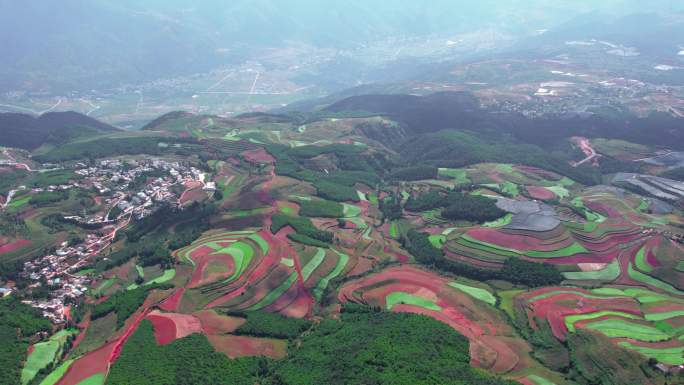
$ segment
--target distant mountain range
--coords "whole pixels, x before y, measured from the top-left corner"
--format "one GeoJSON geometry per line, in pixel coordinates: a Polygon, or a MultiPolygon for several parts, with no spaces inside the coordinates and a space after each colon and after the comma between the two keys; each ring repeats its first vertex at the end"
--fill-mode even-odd
{"type": "Polygon", "coordinates": [[[84,115],[73,112],[52,112],[36,117],[31,115],[14,113],[0,113],[0,146],[12,147],[33,150],[44,144],[50,144],[59,145],[81,137],[115,132],[119,129],[84,115]]]}
{"type": "Polygon", "coordinates": [[[269,47],[281,47],[292,42],[312,44],[321,47],[351,47],[389,37],[417,37],[438,34],[464,33],[490,29],[506,34],[528,34],[538,29],[551,29],[579,15],[597,10],[617,9],[621,12],[644,11],[671,11],[671,2],[662,0],[645,3],[632,0],[577,1],[545,0],[484,0],[459,4],[449,0],[433,0],[429,4],[408,0],[357,0],[321,2],[316,0],[237,0],[229,2],[210,0],[191,3],[178,0],[86,0],[28,1],[0,0],[0,37],[4,41],[0,63],[0,90],[17,89],[39,90],[80,89],[115,86],[125,82],[140,82],[197,73],[249,59],[252,52],[269,47]]]}

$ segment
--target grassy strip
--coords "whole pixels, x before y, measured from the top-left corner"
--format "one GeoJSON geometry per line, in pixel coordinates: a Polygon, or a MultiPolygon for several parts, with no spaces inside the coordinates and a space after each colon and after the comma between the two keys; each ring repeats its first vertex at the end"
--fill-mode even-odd
{"type": "Polygon", "coordinates": [[[61,364],[57,369],[53,371],[47,376],[43,379],[40,385],[55,385],[64,375],[69,368],[73,363],[76,359],[70,359],[61,364]]]}
{"type": "Polygon", "coordinates": [[[145,276],[144,270],[142,266],[138,265],[135,266],[135,267],[138,274],[140,278],[144,278],[145,276]]]}
{"type": "Polygon", "coordinates": [[[684,310],[675,310],[675,311],[656,313],[647,313],[645,314],[645,318],[650,321],[661,321],[681,316],[684,316],[684,310]]]}
{"type": "Polygon", "coordinates": [[[324,248],[328,248],[331,246],[326,243],[303,234],[297,233],[293,233],[286,235],[290,240],[306,245],[314,247],[324,248]]]}
{"type": "Polygon", "coordinates": [[[491,293],[487,290],[462,284],[456,282],[452,282],[447,285],[464,292],[469,295],[477,299],[487,303],[493,306],[497,305],[496,304],[496,297],[491,293]]]}
{"type": "Polygon", "coordinates": [[[575,331],[574,324],[580,321],[594,319],[606,316],[611,316],[622,317],[630,319],[641,319],[641,317],[628,313],[616,311],[600,311],[594,313],[580,314],[572,315],[565,317],[564,321],[568,331],[573,332],[575,331]]]}
{"type": "Polygon", "coordinates": [[[572,255],[584,253],[589,253],[589,251],[580,244],[576,242],[571,245],[564,248],[552,251],[534,251],[536,250],[525,251],[523,255],[534,258],[556,258],[572,256],[572,255]]]}
{"type": "Polygon", "coordinates": [[[101,373],[90,377],[78,383],[77,385],[103,385],[105,384],[106,374],[102,373],[101,373]]]}
{"type": "Polygon", "coordinates": [[[650,342],[655,342],[664,341],[670,339],[671,336],[653,327],[629,322],[619,319],[608,319],[587,324],[586,328],[598,331],[610,338],[630,338],[641,341],[650,342]]]}
{"type": "Polygon", "coordinates": [[[684,364],[684,347],[662,348],[654,348],[638,346],[625,341],[619,343],[620,346],[640,353],[650,358],[653,358],[662,363],[670,365],[680,365],[684,364]]]}
{"type": "Polygon", "coordinates": [[[621,272],[619,262],[617,259],[601,270],[595,271],[569,272],[563,273],[563,275],[566,279],[573,280],[589,280],[612,281],[618,278],[621,272]]]}
{"type": "Polygon", "coordinates": [[[228,254],[232,256],[235,264],[235,270],[231,276],[225,282],[231,282],[240,277],[244,272],[251,262],[254,254],[254,250],[250,245],[243,242],[237,242],[228,247],[216,251],[211,255],[222,254],[228,254]]]}
{"type": "Polygon", "coordinates": [[[320,199],[315,200],[305,201],[300,202],[300,216],[311,217],[337,218],[345,216],[345,206],[339,203],[320,199]]]}
{"type": "Polygon", "coordinates": [[[648,263],[646,259],[646,247],[642,247],[637,253],[635,257],[635,262],[637,269],[638,269],[643,272],[648,273],[652,272],[653,271],[653,267],[649,264],[648,263]]]}
{"type": "Polygon", "coordinates": [[[454,183],[461,184],[466,184],[471,182],[468,178],[468,175],[466,170],[461,169],[439,168],[438,171],[438,176],[444,178],[451,178],[454,183]]]}
{"type": "Polygon", "coordinates": [[[683,293],[671,285],[640,272],[634,269],[632,264],[629,262],[628,273],[629,277],[635,280],[646,284],[660,289],[676,295],[684,295],[684,291],[683,293]]]}
{"type": "Polygon", "coordinates": [[[274,302],[286,292],[297,280],[297,276],[296,272],[292,272],[290,276],[277,287],[270,292],[254,305],[250,306],[247,310],[252,311],[258,310],[268,306],[274,302]]]}
{"type": "Polygon", "coordinates": [[[398,223],[395,221],[394,221],[390,224],[389,233],[390,237],[394,239],[398,239],[399,237],[399,232],[398,223]]]}
{"type": "MultiPolygon", "coordinates": [[[[270,305],[283,295],[297,280],[297,273],[293,271],[290,276],[277,287],[270,292],[254,305],[250,306],[247,310],[252,311],[261,309],[270,305]]],[[[302,268],[302,276],[305,282],[310,277],[313,272],[322,262],[325,257],[325,252],[323,249],[319,249],[312,259],[302,268]]]]}
{"type": "Polygon", "coordinates": [[[484,223],[483,225],[484,227],[493,228],[498,228],[503,227],[509,224],[513,217],[510,213],[494,221],[484,223]]]}
{"type": "Polygon", "coordinates": [[[568,189],[562,186],[558,185],[554,186],[546,187],[549,191],[551,191],[555,194],[561,199],[567,198],[570,194],[568,189]]]}
{"type": "Polygon", "coordinates": [[[146,283],[145,282],[145,286],[150,285],[166,283],[176,277],[176,270],[174,269],[169,269],[164,271],[164,272],[161,276],[154,279],[146,283]]]}
{"type": "Polygon", "coordinates": [[[360,216],[361,212],[361,209],[357,206],[345,203],[343,203],[343,212],[344,218],[351,218],[360,216]]]}
{"type": "Polygon", "coordinates": [[[527,379],[533,382],[533,384],[538,385],[556,385],[556,384],[542,377],[532,374],[527,377],[527,379]]]}
{"type": "Polygon", "coordinates": [[[318,248],[315,255],[312,258],[301,270],[302,276],[304,281],[307,281],[315,270],[318,268],[325,258],[327,252],[322,248],[318,248]]]}
{"type": "Polygon", "coordinates": [[[580,244],[576,242],[571,245],[564,248],[552,251],[538,251],[534,250],[522,251],[489,243],[475,239],[464,234],[459,240],[464,246],[495,254],[511,257],[520,256],[526,256],[532,258],[557,258],[566,257],[582,253],[589,253],[589,251],[580,244]]]}
{"type": "Polygon", "coordinates": [[[264,255],[268,254],[269,249],[269,245],[268,244],[259,234],[256,233],[251,235],[247,238],[255,242],[259,247],[264,255]]]}
{"type": "Polygon", "coordinates": [[[391,292],[386,298],[386,307],[388,310],[392,310],[394,306],[402,304],[417,306],[429,310],[436,311],[440,311],[443,309],[432,301],[428,299],[416,296],[408,293],[400,292],[391,292]]]}
{"type": "Polygon", "coordinates": [[[499,308],[508,314],[512,320],[515,316],[514,308],[514,298],[525,291],[517,289],[515,290],[500,291],[498,294],[501,299],[499,304],[499,308]]]}
{"type": "Polygon", "coordinates": [[[333,249],[331,250],[337,254],[339,258],[336,265],[332,271],[326,276],[319,281],[318,285],[314,288],[313,293],[314,297],[319,301],[320,301],[323,293],[329,284],[329,282],[339,276],[349,262],[349,256],[336,250],[333,249]]]}
{"type": "Polygon", "coordinates": [[[615,298],[621,296],[628,296],[623,292],[618,290],[619,293],[604,294],[593,291],[594,292],[601,295],[591,295],[583,293],[579,291],[565,290],[559,290],[557,291],[552,291],[542,294],[538,295],[534,297],[529,300],[530,303],[549,298],[553,296],[565,294],[570,294],[580,296],[584,298],[591,299],[606,299],[615,298]]]}

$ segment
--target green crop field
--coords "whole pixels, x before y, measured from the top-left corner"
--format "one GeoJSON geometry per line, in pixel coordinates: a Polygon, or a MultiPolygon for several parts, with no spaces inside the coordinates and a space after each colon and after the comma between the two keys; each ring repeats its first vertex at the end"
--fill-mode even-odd
{"type": "Polygon", "coordinates": [[[417,306],[429,310],[437,311],[441,311],[443,309],[432,301],[428,299],[407,293],[401,292],[394,292],[389,294],[386,298],[386,307],[388,310],[392,310],[394,306],[402,304],[417,306]]]}
{"type": "Polygon", "coordinates": [[[594,319],[602,317],[609,316],[621,317],[631,319],[641,319],[641,317],[628,313],[616,311],[600,311],[598,312],[572,315],[565,317],[564,321],[567,328],[569,332],[574,332],[575,330],[574,324],[579,321],[594,319]]]}
{"type": "Polygon", "coordinates": [[[566,279],[573,280],[589,280],[612,281],[618,278],[621,272],[620,268],[619,261],[615,260],[609,264],[604,269],[596,271],[568,272],[562,274],[566,279]]]}
{"type": "Polygon", "coordinates": [[[318,300],[320,300],[325,290],[328,286],[330,281],[334,279],[340,275],[345,268],[349,261],[349,256],[345,254],[332,249],[333,252],[337,254],[338,258],[336,265],[330,273],[321,279],[313,291],[314,297],[318,300]]]}
{"type": "Polygon", "coordinates": [[[43,379],[39,385],[55,385],[64,375],[75,360],[73,359],[69,359],[61,364],[58,368],[53,371],[43,379]]]}
{"type": "Polygon", "coordinates": [[[630,338],[641,341],[650,342],[656,342],[670,339],[670,335],[667,334],[656,328],[626,321],[621,319],[609,319],[600,321],[588,323],[585,328],[599,331],[608,337],[613,338],[630,338]]]}
{"type": "Polygon", "coordinates": [[[169,269],[164,271],[164,272],[161,276],[154,279],[146,283],[144,285],[160,284],[168,282],[175,278],[176,274],[176,270],[174,269],[169,269]]]}
{"type": "Polygon", "coordinates": [[[672,365],[680,365],[684,364],[684,347],[664,348],[655,348],[639,346],[633,344],[629,342],[624,341],[619,343],[619,345],[625,348],[636,351],[650,358],[653,358],[665,364],[672,365]]]}
{"type": "Polygon", "coordinates": [[[458,289],[475,298],[482,301],[494,306],[496,305],[496,297],[491,293],[487,290],[463,284],[456,282],[451,282],[448,286],[458,289]]]}
{"type": "Polygon", "coordinates": [[[33,353],[29,356],[22,370],[22,384],[27,384],[37,375],[39,371],[54,363],[60,356],[61,351],[67,339],[71,335],[76,334],[79,330],[71,329],[69,330],[63,330],[52,336],[49,340],[35,344],[33,353]]]}

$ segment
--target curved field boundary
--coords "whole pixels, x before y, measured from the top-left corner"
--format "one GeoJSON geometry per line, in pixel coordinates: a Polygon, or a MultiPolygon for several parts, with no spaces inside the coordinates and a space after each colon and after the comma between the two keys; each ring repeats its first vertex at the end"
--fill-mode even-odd
{"type": "Polygon", "coordinates": [[[584,325],[584,328],[598,331],[610,338],[631,338],[639,341],[650,342],[658,342],[668,340],[672,337],[671,336],[654,327],[630,322],[620,319],[608,319],[594,322],[584,325]]]}
{"type": "Polygon", "coordinates": [[[210,254],[211,255],[227,254],[232,256],[235,264],[235,268],[233,274],[224,282],[231,282],[233,281],[242,275],[254,256],[254,251],[251,246],[243,242],[239,242],[239,241],[226,248],[219,249],[210,254]]]}
{"type": "Polygon", "coordinates": [[[615,260],[609,264],[606,268],[596,271],[570,272],[563,273],[564,277],[569,280],[589,280],[612,281],[618,278],[621,273],[619,261],[615,260]]]}
{"type": "Polygon", "coordinates": [[[639,250],[635,256],[635,264],[637,268],[638,269],[646,273],[649,273],[653,271],[653,267],[648,263],[646,256],[646,247],[644,246],[639,250]]]}
{"type": "Polygon", "coordinates": [[[347,265],[350,259],[348,255],[337,251],[338,250],[330,249],[339,256],[336,265],[330,273],[326,276],[322,278],[312,292],[316,300],[320,300],[323,293],[329,284],[330,281],[334,279],[340,275],[347,265]]]}
{"type": "Polygon", "coordinates": [[[37,375],[39,371],[54,363],[61,355],[62,350],[66,341],[69,336],[77,333],[79,331],[71,329],[73,330],[63,330],[50,337],[50,339],[46,341],[37,343],[33,346],[33,351],[28,357],[21,373],[21,378],[22,384],[28,384],[37,375]]]}
{"type": "Polygon", "coordinates": [[[665,364],[672,365],[680,365],[684,364],[684,347],[662,348],[638,346],[626,341],[619,342],[619,346],[638,352],[650,358],[653,358],[665,364]]]}
{"type": "Polygon", "coordinates": [[[680,296],[684,296],[684,292],[677,289],[671,285],[667,283],[640,272],[634,269],[631,261],[628,266],[628,273],[629,277],[637,281],[660,289],[667,292],[680,296]]]}
{"type": "Polygon", "coordinates": [[[154,279],[146,283],[145,282],[145,286],[155,284],[161,284],[170,281],[175,278],[176,274],[176,269],[169,269],[164,271],[164,272],[161,276],[154,279]]]}
{"type": "Polygon", "coordinates": [[[104,385],[105,383],[106,378],[106,374],[102,373],[101,373],[90,377],[78,383],[77,385],[104,385]]]}
{"type": "MultiPolygon", "coordinates": [[[[294,272],[289,275],[287,279],[256,303],[248,308],[250,311],[262,309],[272,304],[288,291],[297,280],[298,276],[297,272],[294,272]]],[[[301,270],[303,282],[307,281],[315,269],[321,264],[325,257],[325,250],[321,248],[318,248],[317,252],[312,258],[301,270]]]]}
{"type": "MultiPolygon", "coordinates": [[[[484,223],[482,226],[488,228],[499,228],[503,227],[507,225],[512,221],[513,215],[509,213],[502,217],[494,221],[484,223]]],[[[444,234],[447,235],[449,234],[444,234]]]]}
{"type": "Polygon", "coordinates": [[[343,218],[348,218],[357,217],[361,215],[362,210],[357,206],[345,203],[343,203],[343,218]]]}
{"type": "Polygon", "coordinates": [[[527,378],[531,383],[531,385],[556,385],[555,383],[548,380],[542,377],[532,374],[527,377],[527,378]]]}
{"type": "Polygon", "coordinates": [[[322,248],[318,248],[316,252],[312,258],[301,270],[302,277],[304,282],[306,282],[317,268],[319,267],[325,258],[327,252],[322,248]]]}
{"type": "Polygon", "coordinates": [[[43,379],[40,385],[55,385],[64,375],[68,369],[75,360],[76,359],[69,359],[61,364],[57,369],[53,371],[47,376],[43,379]]]}
{"type": "Polygon", "coordinates": [[[610,295],[625,296],[635,298],[641,303],[650,303],[666,301],[673,302],[684,303],[684,299],[677,298],[667,295],[640,288],[629,288],[622,290],[615,288],[600,288],[598,289],[593,289],[592,293],[604,295],[610,295]]]}
{"type": "Polygon", "coordinates": [[[622,292],[619,294],[610,294],[593,295],[585,293],[581,291],[565,290],[555,290],[542,294],[538,295],[529,299],[528,302],[534,302],[545,299],[564,294],[568,294],[580,296],[584,298],[590,299],[594,299],[603,300],[620,297],[630,297],[622,292]]]}
{"type": "Polygon", "coordinates": [[[256,233],[246,237],[249,239],[255,242],[259,247],[261,251],[264,255],[268,254],[269,250],[269,246],[262,236],[257,233],[256,233]]]}
{"type": "Polygon", "coordinates": [[[599,312],[579,314],[570,315],[564,318],[564,322],[566,327],[569,332],[575,332],[574,323],[585,320],[589,320],[607,316],[623,317],[624,318],[641,320],[642,318],[633,314],[617,311],[599,311],[599,312]]]}
{"type": "Polygon", "coordinates": [[[465,246],[480,250],[484,252],[489,252],[509,257],[524,256],[531,258],[539,258],[543,259],[550,258],[561,258],[568,257],[579,254],[590,253],[584,246],[576,242],[570,245],[560,249],[552,251],[546,251],[530,250],[522,251],[493,244],[481,241],[463,234],[458,242],[464,241],[465,246]]]}
{"type": "Polygon", "coordinates": [[[471,296],[472,297],[494,306],[496,305],[496,297],[491,293],[487,290],[454,282],[450,282],[448,285],[461,291],[471,296]]]}
{"type": "Polygon", "coordinates": [[[387,310],[391,310],[397,305],[411,305],[420,307],[425,309],[439,312],[443,310],[443,308],[435,303],[434,301],[418,296],[409,293],[401,292],[393,292],[385,297],[386,305],[387,310]]]}
{"type": "Polygon", "coordinates": [[[684,310],[676,310],[674,311],[654,313],[646,313],[645,316],[646,320],[653,321],[662,321],[677,317],[684,316],[684,310]]]}

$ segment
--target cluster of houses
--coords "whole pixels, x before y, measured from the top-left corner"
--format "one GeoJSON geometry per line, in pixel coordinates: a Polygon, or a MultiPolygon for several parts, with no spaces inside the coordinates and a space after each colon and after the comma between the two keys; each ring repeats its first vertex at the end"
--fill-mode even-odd
{"type": "MultiPolygon", "coordinates": [[[[65,220],[81,224],[92,225],[92,231],[76,244],[65,242],[50,254],[25,263],[22,276],[31,282],[28,288],[38,288],[45,285],[49,290],[47,298],[26,300],[27,304],[42,310],[44,315],[57,324],[64,322],[67,317],[69,304],[86,293],[92,279],[87,275],[75,274],[92,262],[92,258],[111,245],[117,232],[134,220],[142,219],[154,212],[163,203],[177,205],[180,195],[171,188],[178,185],[181,192],[187,183],[199,183],[206,188],[205,175],[198,169],[180,163],[161,160],[123,161],[117,160],[103,160],[93,167],[79,162],[75,173],[83,177],[67,185],[49,186],[46,191],[64,190],[74,188],[95,189],[104,196],[101,203],[109,209],[92,215],[76,215],[64,216],[65,220]],[[141,176],[147,176],[143,184],[133,183],[141,176]]],[[[0,296],[8,295],[12,289],[5,287],[0,296]]]]}

